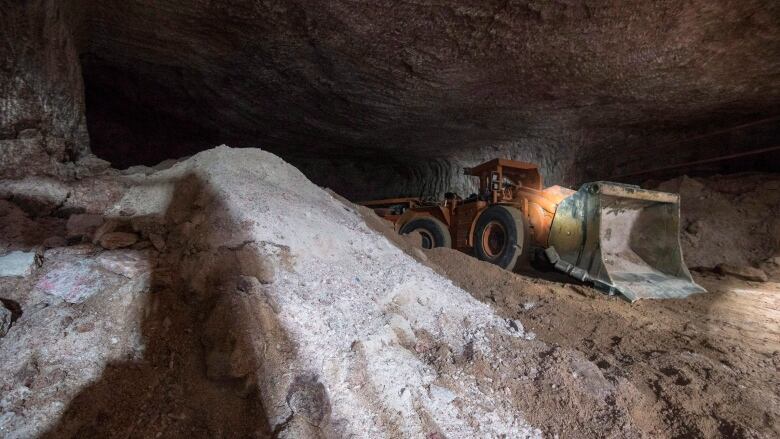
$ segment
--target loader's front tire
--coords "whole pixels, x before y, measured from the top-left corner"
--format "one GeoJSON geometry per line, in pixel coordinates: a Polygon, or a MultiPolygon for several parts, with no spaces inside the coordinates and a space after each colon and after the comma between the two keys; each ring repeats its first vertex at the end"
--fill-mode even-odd
{"type": "Polygon", "coordinates": [[[521,212],[513,207],[499,205],[495,205],[486,209],[479,217],[475,226],[474,239],[474,249],[475,255],[478,259],[495,264],[505,269],[513,270],[520,260],[525,258],[527,251],[525,239],[526,231],[526,225],[521,212]]]}
{"type": "Polygon", "coordinates": [[[421,217],[412,220],[403,225],[399,231],[399,234],[404,235],[416,232],[420,233],[422,240],[422,248],[429,249],[436,247],[444,247],[451,248],[452,244],[451,237],[447,226],[439,220],[433,217],[421,217]]]}

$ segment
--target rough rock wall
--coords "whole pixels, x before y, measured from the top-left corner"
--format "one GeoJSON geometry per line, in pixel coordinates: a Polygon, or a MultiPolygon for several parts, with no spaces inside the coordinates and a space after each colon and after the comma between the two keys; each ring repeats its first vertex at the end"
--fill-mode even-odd
{"type": "Polygon", "coordinates": [[[86,121],[84,111],[83,85],[74,30],[81,25],[80,1],[62,2],[51,0],[23,1],[1,0],[0,5],[0,96],[0,175],[11,177],[39,173],[65,176],[72,171],[67,164],[87,154],[89,149],[86,121]]]}
{"type": "Polygon", "coordinates": [[[600,180],[615,180],[639,184],[649,179],[660,180],[687,174],[709,175],[748,172],[776,172],[780,167],[780,145],[776,142],[780,135],[780,115],[746,122],[738,115],[727,113],[693,127],[682,127],[677,124],[667,124],[659,121],[650,126],[628,128],[620,127],[618,138],[624,138],[621,142],[602,141],[574,152],[575,161],[572,167],[572,178],[578,182],[600,180]]]}
{"type": "Polygon", "coordinates": [[[697,145],[678,142],[691,136],[777,115],[780,110],[779,51],[780,45],[780,5],[770,0],[724,0],[608,2],[571,1],[560,4],[528,0],[518,2],[449,0],[445,2],[335,1],[331,2],[218,0],[212,2],[88,0],[66,2],[1,0],[0,54],[2,58],[0,134],[3,174],[20,175],[19,164],[42,173],[73,173],[65,164],[86,154],[85,110],[93,151],[118,167],[153,163],[194,153],[217,143],[262,147],[294,162],[314,180],[356,198],[396,195],[437,195],[450,188],[468,193],[457,169],[499,155],[541,162],[549,183],[567,184],[635,172],[649,162],[659,166],[705,155],[733,154],[767,146],[776,138],[777,121],[771,131],[697,145]],[[363,163],[393,156],[395,172],[363,163]],[[662,150],[653,149],[660,141],[672,145],[662,150]]]}
{"type": "Polygon", "coordinates": [[[290,162],[294,164],[318,185],[329,188],[353,201],[404,196],[442,197],[445,192],[454,192],[465,197],[477,191],[478,183],[476,178],[464,175],[463,168],[470,167],[495,158],[507,158],[539,164],[546,184],[574,185],[570,170],[574,159],[570,147],[529,142],[510,142],[456,152],[448,156],[430,157],[380,157],[302,158],[290,157],[290,162]]]}
{"type": "Polygon", "coordinates": [[[780,256],[780,175],[756,173],[693,179],[685,176],[661,183],[657,189],[681,194],[681,242],[686,264],[690,267],[712,268],[723,263],[735,266],[757,266],[773,257],[780,256]]]}
{"type": "MultiPolygon", "coordinates": [[[[164,158],[165,150],[188,155],[218,141],[237,146],[258,146],[281,155],[303,169],[325,168],[325,175],[308,174],[319,182],[334,178],[325,165],[306,165],[295,156],[322,161],[337,156],[335,171],[372,168],[359,162],[393,155],[403,171],[380,179],[394,182],[399,174],[412,176],[395,190],[371,195],[435,192],[450,184],[440,179],[417,181],[418,159],[448,160],[452,169],[492,155],[492,145],[518,144],[514,157],[528,154],[557,166],[544,169],[548,175],[569,175],[558,164],[575,156],[583,179],[606,178],[651,162],[675,163],[688,157],[673,153],[677,147],[636,155],[636,150],[776,114],[780,108],[780,85],[777,80],[780,12],[777,2],[758,0],[597,2],[573,1],[563,4],[535,1],[423,1],[408,3],[374,0],[355,4],[349,1],[305,2],[296,0],[257,2],[222,0],[206,3],[133,0],[96,2],[90,13],[93,30],[85,59],[89,119],[96,151],[119,165],[130,158],[150,165],[164,158]]],[[[695,148],[693,154],[743,151],[753,146],[750,142],[695,148]]],[[[371,183],[375,173],[348,180],[371,183]]]]}

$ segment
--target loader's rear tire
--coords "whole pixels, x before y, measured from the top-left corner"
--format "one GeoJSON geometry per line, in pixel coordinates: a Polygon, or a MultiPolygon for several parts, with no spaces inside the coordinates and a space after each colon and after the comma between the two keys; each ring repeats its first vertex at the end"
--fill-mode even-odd
{"type": "Polygon", "coordinates": [[[451,248],[452,244],[451,237],[447,226],[439,220],[433,217],[421,217],[412,220],[402,226],[398,233],[403,235],[418,232],[422,238],[422,248],[429,249],[436,247],[444,247],[451,248]]]}
{"type": "Polygon", "coordinates": [[[520,260],[526,260],[525,255],[527,251],[525,240],[526,236],[526,224],[520,211],[511,207],[500,205],[495,205],[488,208],[480,215],[475,226],[474,247],[475,256],[481,260],[492,263],[506,269],[513,270],[520,260]]]}

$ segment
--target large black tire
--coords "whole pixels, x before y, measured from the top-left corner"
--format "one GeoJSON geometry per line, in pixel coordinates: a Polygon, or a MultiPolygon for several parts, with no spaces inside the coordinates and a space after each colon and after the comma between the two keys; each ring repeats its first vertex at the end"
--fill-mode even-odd
{"type": "Polygon", "coordinates": [[[527,259],[525,255],[528,251],[526,243],[526,224],[520,211],[511,207],[500,205],[495,205],[486,209],[479,217],[475,226],[474,239],[474,251],[477,258],[484,261],[492,263],[506,269],[514,270],[519,261],[527,259]]]}
{"type": "Polygon", "coordinates": [[[428,249],[436,247],[443,247],[452,248],[451,236],[447,227],[443,222],[433,217],[421,217],[412,220],[403,225],[398,232],[403,235],[418,232],[422,235],[422,247],[428,249]]]}

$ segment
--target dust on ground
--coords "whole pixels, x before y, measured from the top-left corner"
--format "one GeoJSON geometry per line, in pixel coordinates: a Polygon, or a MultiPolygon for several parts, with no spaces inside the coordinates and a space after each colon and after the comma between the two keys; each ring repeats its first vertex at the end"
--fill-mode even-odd
{"type": "Polygon", "coordinates": [[[682,185],[685,256],[699,266],[714,266],[725,261],[762,267],[771,282],[749,282],[701,268],[693,272],[695,280],[709,291],[686,299],[640,301],[633,304],[572,281],[556,282],[540,278],[561,278],[551,273],[535,273],[531,276],[510,272],[452,249],[421,250],[413,237],[396,235],[391,226],[364,207],[361,211],[368,225],[385,234],[401,248],[449,278],[483,302],[490,304],[501,317],[523,321],[526,330],[551,347],[539,355],[539,361],[506,375],[497,374],[490,365],[483,365],[483,375],[493,380],[493,385],[524,396],[521,401],[527,419],[546,433],[565,437],[622,436],[615,426],[631,422],[647,437],[778,437],[780,433],[780,299],[780,261],[772,256],[779,248],[772,242],[773,219],[763,219],[778,206],[765,205],[779,196],[774,178],[747,176],[747,182],[731,177],[720,177],[700,182],[686,177],[660,185],[667,190],[676,184],[682,185]],[[572,389],[605,387],[605,382],[620,390],[606,399],[614,411],[594,411],[588,402],[572,396],[572,389]],[[753,199],[732,194],[728,200],[720,190],[734,187],[771,188],[753,199]],[[737,237],[751,235],[730,246],[723,244],[738,217],[747,220],[732,231],[737,237]],[[592,431],[579,417],[588,412],[606,427],[592,431]],[[559,362],[555,358],[569,356],[571,351],[583,354],[587,362],[559,362]],[[715,198],[718,209],[732,209],[725,216],[705,205],[715,198]],[[718,230],[727,236],[708,241],[718,230]]]}
{"type": "MultiPolygon", "coordinates": [[[[4,437],[349,437],[539,437],[542,433],[524,419],[518,396],[494,387],[475,364],[485,360],[510,372],[521,368],[516,352],[521,352],[526,363],[548,348],[525,333],[520,322],[507,322],[490,308],[373,232],[350,206],[343,205],[276,156],[259,150],[221,147],[204,152],[164,170],[111,177],[105,205],[86,195],[78,213],[63,210],[59,194],[50,212],[38,216],[10,215],[20,226],[1,230],[0,241],[29,253],[46,240],[49,248],[15,278],[2,278],[0,296],[19,310],[0,340],[0,431],[4,437]],[[27,233],[52,212],[64,217],[48,230],[57,240],[27,233]]],[[[603,401],[593,400],[594,407],[607,408],[603,401]]],[[[27,184],[17,186],[28,196],[27,184]]]]}
{"type": "MultiPolygon", "coordinates": [[[[77,213],[60,210],[34,214],[9,201],[1,202],[0,244],[12,249],[37,250],[41,258],[30,276],[0,278],[0,295],[4,306],[14,311],[7,334],[0,334],[0,436],[11,438],[42,437],[105,437],[128,438],[153,437],[267,437],[270,433],[261,403],[240,380],[211,372],[204,359],[209,351],[204,342],[231,333],[230,318],[214,324],[209,319],[216,307],[213,302],[193,300],[191,289],[179,279],[181,252],[187,240],[181,229],[191,226],[187,221],[178,224],[164,217],[134,217],[130,211],[122,215],[107,215],[83,212],[97,205],[89,195],[77,213]],[[98,230],[137,235],[137,243],[111,251],[95,243],[98,230]]],[[[124,190],[122,183],[109,184],[117,199],[124,190]]]]}
{"type": "MultiPolygon", "coordinates": [[[[695,274],[696,280],[710,292],[679,300],[646,300],[631,304],[617,297],[610,297],[586,286],[565,284],[530,278],[504,270],[448,248],[425,251],[428,260],[459,285],[481,300],[492,305],[501,316],[520,320],[544,342],[583,353],[612,383],[630,382],[639,394],[624,396],[635,400],[630,416],[645,432],[657,437],[776,437],[780,432],[780,394],[780,374],[780,284],[746,282],[731,278],[722,278],[710,273],[695,274]]],[[[586,411],[565,398],[565,391],[551,388],[534,395],[526,413],[530,422],[537,422],[551,411],[586,411]]]]}
{"type": "Polygon", "coordinates": [[[0,279],[0,298],[13,315],[8,333],[0,339],[0,432],[7,437],[318,437],[360,435],[379,437],[633,437],[776,437],[778,433],[778,284],[745,282],[704,272],[696,277],[712,293],[685,300],[627,303],[586,287],[518,276],[451,250],[422,251],[412,237],[401,237],[368,210],[338,202],[280,159],[262,151],[221,147],[164,168],[83,181],[77,187],[36,181],[18,182],[14,194],[31,194],[28,187],[44,188],[46,203],[13,196],[0,205],[0,216],[8,220],[0,230],[0,250],[36,251],[36,266],[22,277],[0,279]]]}

